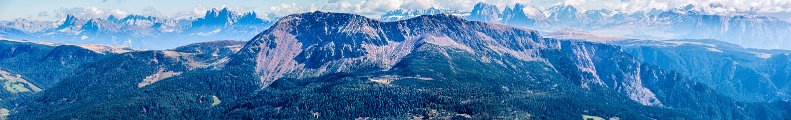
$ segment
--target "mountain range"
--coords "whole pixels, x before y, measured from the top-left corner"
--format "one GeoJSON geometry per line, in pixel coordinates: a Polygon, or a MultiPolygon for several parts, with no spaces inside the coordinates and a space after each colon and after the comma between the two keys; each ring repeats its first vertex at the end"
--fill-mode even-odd
{"type": "Polygon", "coordinates": [[[253,12],[249,12],[243,13],[232,11],[226,8],[220,9],[212,9],[206,12],[204,16],[196,18],[169,18],[135,15],[130,15],[120,18],[114,16],[110,16],[106,18],[79,18],[72,15],[67,15],[62,21],[34,21],[23,19],[19,19],[11,21],[5,21],[0,23],[0,37],[15,39],[45,42],[51,42],[71,44],[99,44],[114,45],[146,49],[167,49],[192,43],[216,40],[242,40],[246,39],[269,27],[273,21],[258,17],[257,13],[253,12]]]}
{"type": "MultiPolygon", "coordinates": [[[[791,49],[791,43],[787,42],[791,37],[791,23],[772,17],[762,16],[746,10],[740,10],[743,12],[716,13],[713,9],[724,6],[720,4],[711,4],[707,6],[700,6],[688,5],[665,10],[653,9],[649,11],[640,11],[628,12],[606,9],[580,10],[570,4],[562,4],[544,9],[518,4],[503,9],[491,4],[477,3],[470,12],[450,12],[445,14],[454,14],[463,15],[468,20],[489,22],[534,29],[547,33],[571,29],[601,34],[639,39],[661,40],[670,39],[714,39],[736,44],[750,48],[775,49],[791,49]]],[[[390,14],[386,14],[382,17],[409,19],[409,16],[394,17],[390,14]]],[[[382,19],[391,21],[400,19],[382,19]]]]}
{"type": "MultiPolygon", "coordinates": [[[[378,19],[384,21],[398,21],[423,15],[444,14],[451,14],[461,16],[468,20],[489,22],[533,29],[546,33],[570,29],[627,38],[660,40],[671,39],[714,39],[736,44],[750,48],[773,49],[791,49],[791,43],[785,41],[791,37],[791,23],[772,17],[761,16],[747,10],[740,12],[719,13],[712,10],[723,6],[719,4],[711,4],[707,6],[696,6],[690,5],[664,10],[655,9],[648,11],[625,12],[616,10],[605,9],[581,10],[571,5],[562,4],[543,9],[522,4],[500,8],[494,5],[483,3],[478,3],[469,11],[434,8],[424,9],[399,9],[385,13],[378,19]]],[[[74,44],[101,44],[116,45],[146,49],[166,49],[193,43],[214,40],[244,40],[269,27],[277,17],[259,18],[257,13],[253,12],[244,13],[231,11],[226,8],[208,10],[202,17],[184,18],[174,18],[131,15],[121,18],[110,16],[106,18],[78,18],[72,15],[67,15],[62,21],[36,21],[21,19],[0,22],[0,37],[36,41],[41,41],[74,44]]]]}
{"type": "Polygon", "coordinates": [[[728,120],[761,119],[791,119],[791,50],[789,22],[748,12],[717,13],[709,10],[723,5],[696,6],[690,5],[664,10],[626,12],[606,9],[581,10],[572,5],[562,4],[544,9],[522,4],[501,8],[487,3],[478,3],[469,11],[434,8],[424,9],[398,9],[374,18],[353,14],[316,11],[262,19],[256,12],[237,12],[224,8],[207,10],[203,16],[190,18],[176,18],[135,15],[101,18],[80,18],[69,14],[61,21],[36,21],[21,19],[0,22],[0,82],[0,119],[580,119],[719,119],[728,120]]]}
{"type": "MultiPolygon", "coordinates": [[[[5,72],[21,77],[3,77],[17,88],[34,89],[31,94],[3,102],[2,106],[8,113],[10,119],[304,119],[576,119],[582,118],[636,119],[790,119],[791,105],[788,99],[788,51],[743,48],[738,45],[706,40],[682,40],[654,41],[623,39],[594,42],[567,36],[588,35],[580,32],[568,31],[551,34],[558,37],[546,37],[536,30],[493,23],[467,20],[463,17],[445,14],[424,15],[396,21],[382,21],[354,14],[321,12],[320,11],[284,16],[248,41],[218,41],[197,43],[165,50],[134,50],[101,45],[55,44],[14,40],[3,40],[0,49],[4,49],[2,61],[14,62],[17,67],[0,66],[5,72]],[[28,77],[38,73],[23,70],[30,69],[50,69],[69,75],[51,74],[40,77],[28,77]],[[44,65],[20,63],[35,60],[44,65]],[[43,90],[36,91],[34,85],[43,90]]],[[[569,17],[551,15],[547,18],[565,20],[569,17]]],[[[514,12],[525,12],[516,8],[505,8],[514,12]]]]}

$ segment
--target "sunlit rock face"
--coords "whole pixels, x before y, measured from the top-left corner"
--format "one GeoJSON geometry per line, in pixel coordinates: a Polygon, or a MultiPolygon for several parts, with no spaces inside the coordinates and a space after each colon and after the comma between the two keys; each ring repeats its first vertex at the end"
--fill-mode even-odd
{"type": "MultiPolygon", "coordinates": [[[[382,22],[355,15],[335,13],[314,12],[288,16],[279,21],[270,29],[260,34],[241,50],[240,54],[254,56],[245,60],[235,60],[255,62],[255,70],[260,76],[261,83],[265,86],[280,78],[303,78],[314,77],[332,73],[351,73],[371,71],[386,71],[390,69],[404,57],[425,44],[458,49],[480,56],[480,62],[497,63],[506,66],[514,66],[503,59],[516,59],[524,61],[536,61],[551,65],[568,63],[554,63],[543,58],[540,54],[555,54],[553,53],[541,53],[542,50],[556,50],[567,51],[573,58],[575,68],[587,75],[578,79],[580,87],[605,87],[619,91],[644,105],[661,105],[661,101],[642,82],[643,77],[641,69],[643,65],[612,46],[602,45],[595,43],[565,41],[554,39],[543,39],[535,31],[480,22],[467,21],[455,16],[443,15],[434,15],[418,17],[401,21],[387,22],[382,22]],[[616,55],[617,63],[607,59],[616,55]]],[[[577,74],[571,73],[561,72],[561,74],[577,74]]]]}
{"type": "Polygon", "coordinates": [[[387,22],[382,22],[356,15],[348,14],[316,12],[287,16],[276,23],[272,28],[257,36],[243,49],[241,54],[256,54],[256,71],[262,74],[262,82],[266,83],[287,75],[306,77],[338,72],[351,72],[362,69],[361,65],[374,69],[386,70],[412,51],[417,46],[424,44],[431,44],[462,49],[477,54],[509,55],[528,61],[540,60],[534,50],[546,47],[536,32],[529,30],[463,20],[459,17],[448,15],[441,15],[423,16],[401,21],[387,22]],[[519,36],[521,37],[509,37],[509,35],[519,36]]]}

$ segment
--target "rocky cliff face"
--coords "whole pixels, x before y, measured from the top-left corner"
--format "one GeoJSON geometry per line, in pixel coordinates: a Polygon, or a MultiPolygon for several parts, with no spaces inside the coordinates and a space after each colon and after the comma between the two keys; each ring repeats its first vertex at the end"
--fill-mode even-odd
{"type": "Polygon", "coordinates": [[[262,76],[262,83],[268,83],[276,79],[289,75],[299,78],[323,75],[327,73],[346,72],[354,72],[361,66],[382,70],[387,70],[413,50],[415,46],[422,44],[431,44],[462,49],[475,54],[492,54],[480,58],[490,60],[491,55],[506,56],[513,56],[523,60],[530,61],[538,60],[535,49],[546,47],[538,36],[537,32],[498,25],[464,21],[460,17],[444,15],[423,16],[403,21],[389,22],[381,22],[356,15],[316,12],[287,16],[277,22],[275,26],[254,38],[240,54],[248,54],[256,56],[256,69],[262,76]],[[508,37],[508,35],[521,36],[521,37],[508,37]]]}
{"type": "Polygon", "coordinates": [[[492,22],[498,21],[501,13],[501,10],[495,6],[490,4],[481,3],[477,3],[474,7],[470,14],[466,19],[475,21],[492,22]]]}

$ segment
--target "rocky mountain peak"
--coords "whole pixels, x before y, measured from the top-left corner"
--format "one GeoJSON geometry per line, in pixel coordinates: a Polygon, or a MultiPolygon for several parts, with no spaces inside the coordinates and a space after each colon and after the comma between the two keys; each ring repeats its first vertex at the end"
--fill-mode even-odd
{"type": "Polygon", "coordinates": [[[234,13],[226,8],[219,9],[215,8],[213,8],[209,11],[207,11],[204,17],[207,18],[226,17],[231,16],[234,14],[234,13]]]}
{"type": "Polygon", "coordinates": [[[63,23],[56,28],[58,30],[69,28],[76,27],[74,26],[81,25],[82,20],[79,19],[74,16],[75,15],[68,14],[65,19],[63,23]]]}
{"type": "Polygon", "coordinates": [[[492,22],[497,21],[499,17],[500,11],[495,5],[487,4],[482,2],[478,2],[474,7],[471,13],[469,14],[471,15],[466,18],[469,20],[477,21],[492,22]]]}
{"type": "Polygon", "coordinates": [[[565,22],[570,23],[577,22],[580,20],[581,16],[578,12],[577,8],[571,5],[567,4],[563,4],[551,7],[547,10],[550,13],[549,18],[555,21],[561,22],[565,22]]]}

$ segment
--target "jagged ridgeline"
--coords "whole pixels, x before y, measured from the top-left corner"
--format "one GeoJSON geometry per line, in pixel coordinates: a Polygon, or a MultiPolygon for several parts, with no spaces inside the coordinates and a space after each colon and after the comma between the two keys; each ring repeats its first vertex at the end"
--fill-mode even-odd
{"type": "Polygon", "coordinates": [[[193,18],[157,17],[153,16],[131,15],[123,17],[110,16],[106,18],[83,18],[72,15],[68,15],[60,21],[34,21],[23,19],[19,19],[11,21],[0,21],[0,37],[37,41],[42,41],[72,44],[94,44],[117,45],[147,49],[166,49],[188,44],[216,40],[245,40],[269,27],[272,23],[272,18],[259,18],[257,13],[253,12],[243,12],[233,11],[226,8],[217,9],[213,8],[205,12],[204,16],[193,18]]]}
{"type": "Polygon", "coordinates": [[[737,9],[738,12],[717,12],[721,9],[730,9],[721,4],[715,3],[695,6],[691,4],[664,9],[654,9],[642,11],[622,11],[610,8],[584,10],[568,4],[561,4],[543,9],[524,4],[517,4],[500,8],[494,5],[481,2],[474,5],[471,11],[459,11],[439,9],[414,10],[406,9],[401,9],[385,13],[381,16],[381,20],[392,21],[406,19],[421,15],[434,14],[454,14],[463,15],[468,20],[490,22],[534,29],[541,31],[561,31],[569,29],[580,30],[615,36],[622,36],[632,38],[661,40],[662,39],[715,39],[732,43],[751,48],[778,49],[791,49],[791,43],[787,41],[791,36],[791,23],[782,19],[737,9]]]}
{"type": "Polygon", "coordinates": [[[577,119],[582,118],[629,119],[789,119],[789,101],[761,102],[741,102],[720,94],[705,84],[690,80],[687,76],[640,61],[618,46],[602,43],[544,38],[534,30],[466,20],[452,15],[427,15],[399,21],[384,22],[353,14],[318,12],[311,12],[286,16],[246,43],[227,41],[199,43],[168,50],[138,51],[123,53],[82,65],[77,72],[26,100],[13,103],[8,107],[11,119],[300,119],[362,119],[366,118],[397,119],[419,118],[434,119],[577,119]]]}

